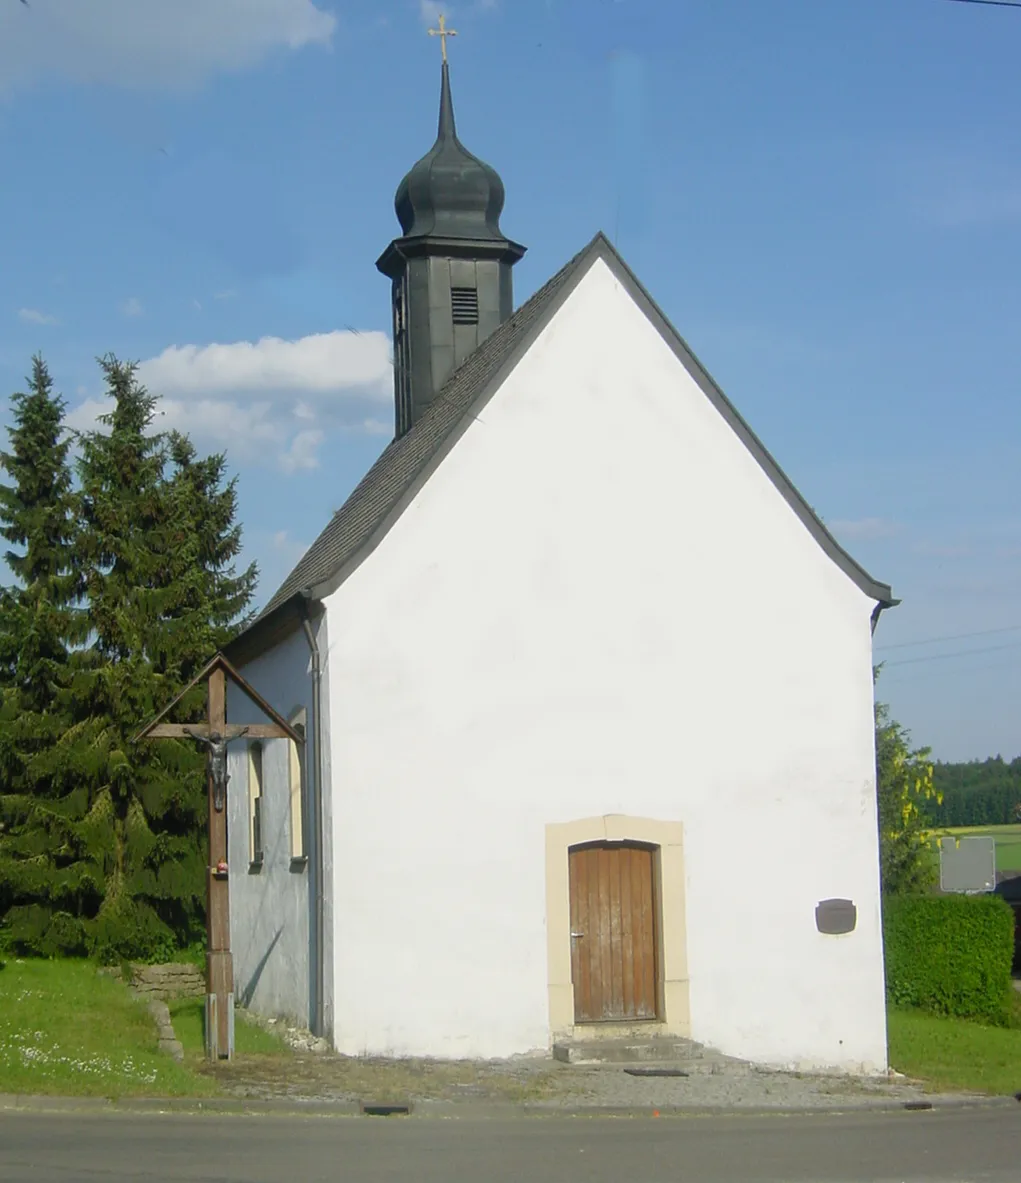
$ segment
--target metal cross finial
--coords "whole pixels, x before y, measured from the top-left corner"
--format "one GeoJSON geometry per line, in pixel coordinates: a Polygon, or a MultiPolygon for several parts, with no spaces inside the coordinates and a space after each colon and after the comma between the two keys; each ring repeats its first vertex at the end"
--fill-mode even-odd
{"type": "Polygon", "coordinates": [[[445,16],[441,13],[438,19],[438,23],[439,27],[435,29],[430,28],[428,32],[430,36],[439,36],[441,39],[442,57],[444,63],[447,63],[447,36],[458,36],[456,30],[447,29],[445,21],[445,16]]]}

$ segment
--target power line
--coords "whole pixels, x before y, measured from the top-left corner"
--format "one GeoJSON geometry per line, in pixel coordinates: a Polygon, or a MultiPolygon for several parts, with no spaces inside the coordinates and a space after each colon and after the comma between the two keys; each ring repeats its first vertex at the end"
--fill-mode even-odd
{"type": "Polygon", "coordinates": [[[975,4],[1013,8],[1021,8],[1021,3],[1016,0],[950,0],[953,2],[975,4]]]}
{"type": "MultiPolygon", "coordinates": [[[[949,678],[958,679],[966,675],[996,669],[1018,669],[1016,658],[1012,658],[1006,661],[1002,659],[996,661],[983,663],[976,666],[968,666],[948,672],[942,676],[949,678]]],[[[925,678],[931,681],[934,675],[931,671],[910,671],[899,673],[895,670],[889,677],[882,680],[880,686],[898,685],[925,678]]]]}
{"type": "Polygon", "coordinates": [[[962,650],[949,653],[910,658],[881,663],[884,667],[935,661],[994,652],[1021,647],[1021,640],[1000,645],[962,650]]]}
{"type": "MultiPolygon", "coordinates": [[[[916,647],[948,641],[1000,634],[1021,630],[1021,624],[1013,626],[1008,626],[966,633],[945,635],[918,640],[877,646],[875,648],[877,652],[910,647],[916,647]]],[[[1017,3],[1016,7],[1021,7],[1021,3],[1017,3]]]]}

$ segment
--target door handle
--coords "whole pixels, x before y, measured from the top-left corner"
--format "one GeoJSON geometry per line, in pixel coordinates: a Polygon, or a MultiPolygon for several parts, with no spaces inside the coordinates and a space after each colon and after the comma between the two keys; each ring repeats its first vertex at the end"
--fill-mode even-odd
{"type": "Polygon", "coordinates": [[[583,932],[579,932],[571,931],[570,935],[572,939],[583,938],[585,934],[583,932]]]}

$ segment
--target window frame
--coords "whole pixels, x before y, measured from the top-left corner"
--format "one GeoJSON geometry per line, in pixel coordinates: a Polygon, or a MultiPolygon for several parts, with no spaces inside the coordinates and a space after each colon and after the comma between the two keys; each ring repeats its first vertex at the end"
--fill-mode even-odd
{"type": "Polygon", "coordinates": [[[302,870],[308,862],[306,827],[308,773],[307,710],[303,707],[291,713],[288,722],[305,740],[300,746],[291,739],[286,740],[288,751],[287,762],[288,774],[290,849],[291,870],[302,870]]]}
{"type": "Polygon", "coordinates": [[[265,836],[263,826],[264,819],[263,815],[265,788],[265,750],[262,741],[251,741],[248,746],[248,818],[249,866],[250,870],[258,870],[264,865],[265,851],[265,836]]]}

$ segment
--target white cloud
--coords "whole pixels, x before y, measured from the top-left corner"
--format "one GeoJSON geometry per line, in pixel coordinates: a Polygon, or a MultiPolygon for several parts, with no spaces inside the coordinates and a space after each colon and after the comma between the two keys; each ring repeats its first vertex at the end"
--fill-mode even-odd
{"type": "Polygon", "coordinates": [[[58,318],[35,309],[25,308],[21,308],[18,314],[20,320],[25,323],[40,325],[55,325],[59,323],[58,318]]]}
{"type": "MultiPolygon", "coordinates": [[[[441,0],[418,0],[419,11],[422,20],[431,24],[437,24],[441,15],[445,17],[448,24],[455,15],[455,7],[441,0]]],[[[471,11],[477,13],[495,12],[499,6],[499,0],[473,0],[471,11]]]]}
{"type": "MultiPolygon", "coordinates": [[[[288,341],[273,337],[225,344],[173,346],[139,365],[138,377],[158,399],[156,429],[186,431],[201,446],[227,450],[232,463],[272,463],[289,474],[319,467],[319,451],[329,431],[388,434],[392,429],[378,412],[392,398],[392,374],[388,339],[384,333],[336,331],[288,341]]],[[[108,406],[104,399],[90,398],[70,411],[68,424],[79,430],[90,430],[108,406]]]]}
{"type": "Polygon", "coordinates": [[[323,431],[316,429],[298,432],[292,439],[288,448],[282,455],[279,462],[285,472],[293,472],[297,470],[318,468],[319,464],[317,451],[325,437],[323,431]]]}
{"type": "Polygon", "coordinates": [[[889,520],[874,517],[854,520],[839,520],[827,523],[834,534],[857,539],[873,540],[891,537],[899,533],[901,528],[899,524],[889,520]]]}
{"type": "Polygon", "coordinates": [[[122,304],[121,309],[122,313],[128,317],[138,317],[143,315],[144,310],[140,300],[136,297],[131,297],[122,304]]]}
{"type": "Polygon", "coordinates": [[[388,338],[381,332],[334,331],[291,340],[268,336],[256,342],[244,341],[226,344],[172,346],[140,367],[140,377],[155,391],[170,397],[185,398],[239,392],[272,391],[313,395],[335,395],[356,391],[378,399],[389,398],[391,375],[388,338]]]}
{"type": "MultiPolygon", "coordinates": [[[[85,398],[82,402],[69,410],[65,418],[65,422],[68,427],[76,431],[88,431],[97,427],[99,416],[107,412],[111,408],[105,399],[85,398]]],[[[77,392],[80,396],[85,393],[85,387],[79,387],[77,392]]]]}
{"type": "Polygon", "coordinates": [[[287,530],[279,530],[273,534],[271,542],[274,550],[283,553],[295,562],[302,557],[308,548],[308,544],[292,538],[287,530]]]}
{"type": "Polygon", "coordinates": [[[388,435],[392,433],[394,429],[393,421],[384,421],[372,418],[368,418],[357,424],[349,426],[346,430],[355,431],[369,435],[388,435]]]}
{"type": "Polygon", "coordinates": [[[422,20],[428,23],[438,23],[439,18],[442,14],[448,19],[452,17],[453,13],[452,7],[437,0],[419,0],[419,9],[422,20]]]}
{"type": "Polygon", "coordinates": [[[77,82],[154,89],[192,87],[219,73],[252,68],[276,49],[297,50],[310,45],[330,45],[337,21],[314,0],[50,0],[33,0],[30,6],[10,2],[0,5],[0,89],[9,89],[47,77],[65,77],[77,82]]]}

